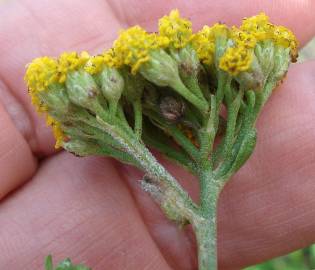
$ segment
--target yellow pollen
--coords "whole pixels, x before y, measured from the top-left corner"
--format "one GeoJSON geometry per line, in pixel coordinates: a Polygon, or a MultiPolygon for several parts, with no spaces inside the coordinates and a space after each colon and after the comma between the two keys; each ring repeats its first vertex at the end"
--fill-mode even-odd
{"type": "Polygon", "coordinates": [[[269,17],[264,13],[260,13],[260,14],[248,18],[244,18],[240,30],[251,34],[255,37],[257,41],[261,41],[272,38],[272,30],[273,26],[269,21],[269,17]]]}
{"type": "Polygon", "coordinates": [[[243,46],[247,48],[254,48],[256,45],[257,41],[255,37],[251,33],[245,32],[233,26],[231,29],[231,37],[237,46],[243,46]]]}
{"type": "Polygon", "coordinates": [[[64,142],[65,136],[61,128],[61,126],[60,122],[59,122],[49,115],[47,113],[46,119],[46,123],[47,125],[52,127],[54,138],[55,136],[56,141],[55,148],[59,148],[61,147],[63,142],[64,142]]]}
{"type": "Polygon", "coordinates": [[[84,70],[90,74],[95,74],[99,73],[102,69],[104,65],[104,56],[102,55],[98,55],[90,58],[88,62],[86,64],[84,68],[84,70]]]}
{"type": "Polygon", "coordinates": [[[61,83],[65,82],[68,72],[80,69],[81,68],[87,63],[90,58],[89,54],[88,53],[84,51],[79,55],[78,53],[74,52],[66,52],[61,54],[58,60],[58,62],[59,82],[61,83]]]}
{"type": "Polygon", "coordinates": [[[57,68],[58,66],[56,60],[45,56],[46,57],[37,58],[32,61],[27,67],[25,78],[24,78],[28,86],[31,91],[42,91],[46,89],[50,84],[57,81],[57,68]]]}
{"type": "Polygon", "coordinates": [[[143,29],[139,26],[135,26],[121,32],[119,37],[114,43],[114,49],[115,56],[117,63],[126,65],[131,66],[131,70],[134,75],[138,70],[142,64],[148,62],[150,59],[150,51],[158,49],[166,46],[169,44],[168,39],[165,39],[165,37],[160,37],[155,34],[149,34],[143,29]]]}
{"type": "Polygon", "coordinates": [[[272,40],[277,45],[286,48],[290,48],[290,52],[291,56],[293,62],[295,62],[297,57],[298,51],[298,42],[295,36],[290,30],[283,26],[276,26],[269,22],[269,17],[264,14],[265,13],[260,13],[259,15],[244,19],[240,29],[245,32],[255,37],[257,41],[272,40]]]}
{"type": "Polygon", "coordinates": [[[219,64],[219,68],[227,72],[233,76],[237,75],[241,72],[246,71],[250,68],[252,62],[253,56],[253,51],[248,49],[243,46],[239,46],[235,47],[232,47],[227,49],[223,56],[221,58],[219,64]]]}
{"type": "Polygon", "coordinates": [[[166,37],[170,40],[170,45],[177,49],[185,47],[187,43],[191,40],[192,34],[192,23],[188,20],[181,18],[178,10],[172,10],[169,16],[165,16],[160,19],[159,22],[159,32],[161,37],[166,37]]]}
{"type": "Polygon", "coordinates": [[[24,79],[26,82],[29,89],[29,93],[31,97],[32,103],[36,108],[38,112],[45,112],[47,109],[45,105],[41,101],[38,96],[38,92],[46,90],[49,85],[58,81],[58,65],[56,60],[45,56],[46,57],[36,58],[27,66],[27,70],[24,79]]]}
{"type": "Polygon", "coordinates": [[[215,44],[216,38],[221,37],[228,37],[229,35],[229,30],[227,26],[223,24],[222,24],[217,23],[212,26],[213,27],[205,26],[197,33],[193,36],[192,40],[192,44],[194,48],[197,52],[199,58],[201,62],[205,64],[210,65],[214,62],[215,44]]]}
{"type": "Polygon", "coordinates": [[[296,62],[296,61],[298,54],[298,42],[295,36],[290,30],[283,26],[275,26],[273,34],[274,38],[274,42],[278,45],[286,48],[290,48],[290,52],[292,60],[292,62],[296,62]]]}

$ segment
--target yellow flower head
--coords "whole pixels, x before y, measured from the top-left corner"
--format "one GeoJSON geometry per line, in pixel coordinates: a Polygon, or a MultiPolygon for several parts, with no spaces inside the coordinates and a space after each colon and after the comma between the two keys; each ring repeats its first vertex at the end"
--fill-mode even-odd
{"type": "Polygon", "coordinates": [[[104,56],[102,55],[98,55],[90,58],[89,60],[86,64],[84,68],[85,72],[86,71],[90,74],[95,74],[99,73],[102,69],[105,63],[104,60],[104,56]]]}
{"type": "Polygon", "coordinates": [[[191,39],[192,35],[192,23],[188,20],[181,18],[178,10],[172,10],[169,16],[165,16],[160,19],[159,22],[159,28],[160,36],[165,37],[167,37],[170,41],[170,45],[177,49],[179,48],[183,48],[191,39]]]}
{"type": "Polygon", "coordinates": [[[233,76],[237,75],[241,72],[246,71],[250,68],[252,62],[253,56],[253,51],[248,49],[243,46],[239,46],[235,47],[232,47],[227,49],[223,56],[221,58],[219,64],[219,68],[227,72],[233,76]]]}
{"type": "Polygon", "coordinates": [[[274,40],[277,45],[287,48],[290,48],[290,52],[292,60],[292,62],[296,62],[296,61],[298,54],[298,42],[295,36],[290,30],[283,26],[276,26],[275,25],[273,34],[274,36],[274,40]]]}
{"type": "Polygon", "coordinates": [[[243,46],[247,48],[251,48],[253,49],[255,47],[256,43],[257,42],[255,37],[251,33],[245,32],[233,26],[231,30],[231,37],[237,46],[243,46]]]}
{"type": "Polygon", "coordinates": [[[149,34],[143,29],[139,26],[135,26],[121,32],[119,37],[114,43],[114,50],[116,59],[118,63],[127,65],[131,66],[131,70],[134,75],[142,64],[148,62],[150,59],[150,51],[155,50],[159,48],[164,47],[168,44],[168,39],[164,37],[159,37],[155,34],[149,34]]]}
{"type": "Polygon", "coordinates": [[[42,58],[37,58],[32,61],[27,67],[27,69],[26,74],[24,78],[28,86],[28,88],[32,91],[42,91],[46,89],[51,83],[56,82],[58,77],[57,75],[57,71],[58,65],[56,60],[52,58],[46,57],[40,57],[42,58]]]}
{"type": "Polygon", "coordinates": [[[59,122],[49,115],[47,113],[46,119],[46,123],[47,125],[52,127],[54,136],[56,140],[55,148],[59,148],[61,147],[63,142],[65,138],[65,134],[63,132],[61,128],[61,126],[60,122],[59,122]]]}
{"type": "Polygon", "coordinates": [[[264,14],[265,13],[260,13],[259,15],[244,19],[242,24],[240,28],[241,30],[250,34],[255,37],[257,41],[273,40],[276,45],[281,46],[285,48],[290,48],[290,52],[291,56],[293,62],[295,62],[297,57],[298,51],[298,42],[295,36],[290,30],[283,26],[276,26],[269,22],[269,17],[264,14]]]}
{"type": "Polygon", "coordinates": [[[90,57],[90,58],[85,65],[84,69],[90,74],[96,74],[102,71],[105,66],[108,67],[113,67],[118,68],[124,63],[119,63],[117,58],[115,56],[114,48],[106,51],[102,54],[90,57]]]}
{"type": "Polygon", "coordinates": [[[61,54],[58,60],[58,71],[60,76],[59,78],[59,82],[62,83],[66,80],[68,72],[80,69],[81,68],[85,65],[90,58],[89,54],[88,53],[84,51],[79,55],[78,53],[74,52],[66,52],[61,54]]]}
{"type": "Polygon", "coordinates": [[[116,56],[116,54],[114,48],[112,48],[104,52],[103,56],[104,58],[104,62],[106,66],[110,67],[114,67],[118,68],[124,64],[122,62],[121,64],[116,56]]]}
{"type": "Polygon", "coordinates": [[[27,84],[32,101],[38,112],[42,112],[46,111],[46,108],[39,98],[37,94],[38,92],[46,90],[49,85],[55,82],[57,82],[58,78],[58,70],[57,72],[58,65],[56,60],[52,58],[47,57],[35,58],[27,67],[27,70],[24,78],[27,84]]]}
{"type": "Polygon", "coordinates": [[[222,24],[217,23],[212,26],[213,27],[205,26],[197,33],[193,36],[193,38],[192,42],[193,46],[197,52],[199,59],[205,64],[211,65],[213,62],[215,50],[215,42],[216,38],[221,37],[219,36],[228,37],[229,35],[229,30],[227,26],[223,24],[222,24]]]}
{"type": "Polygon", "coordinates": [[[262,12],[262,13],[258,14],[258,15],[243,19],[243,22],[240,28],[243,31],[251,34],[255,37],[257,41],[261,41],[272,38],[272,33],[273,25],[270,23],[269,18],[266,14],[262,12]]]}

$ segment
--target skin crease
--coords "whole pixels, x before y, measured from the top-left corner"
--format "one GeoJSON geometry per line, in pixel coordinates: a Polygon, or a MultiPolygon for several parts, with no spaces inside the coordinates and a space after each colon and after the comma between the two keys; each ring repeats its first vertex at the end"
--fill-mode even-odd
{"type": "MultiPolygon", "coordinates": [[[[43,270],[43,258],[51,252],[57,262],[68,255],[77,263],[85,263],[95,270],[108,269],[157,269],[161,270],[176,269],[190,270],[197,269],[194,239],[190,229],[180,230],[165,219],[159,209],[146,194],[141,191],[138,184],[141,174],[134,169],[105,158],[77,158],[66,152],[55,153],[53,149],[54,141],[50,131],[31,106],[23,79],[26,64],[36,57],[44,55],[56,55],[66,50],[87,50],[92,53],[96,53],[109,46],[120,28],[139,23],[151,31],[155,30],[157,19],[177,6],[184,16],[190,17],[197,29],[204,24],[210,24],[219,20],[229,24],[238,24],[242,17],[256,14],[263,10],[270,16],[272,21],[286,26],[293,30],[303,45],[315,32],[314,1],[165,1],[106,1],[102,0],[80,1],[71,0],[65,1],[4,0],[0,4],[0,111],[0,212],[0,268],[14,270],[43,270]]],[[[285,81],[275,92],[263,111],[258,123],[258,144],[252,157],[225,188],[221,195],[219,203],[219,262],[221,270],[235,270],[308,245],[315,242],[315,183],[315,124],[313,120],[315,112],[315,62],[292,65],[285,81]]],[[[162,161],[188,191],[197,199],[198,189],[196,180],[166,161],[162,161]]]]}

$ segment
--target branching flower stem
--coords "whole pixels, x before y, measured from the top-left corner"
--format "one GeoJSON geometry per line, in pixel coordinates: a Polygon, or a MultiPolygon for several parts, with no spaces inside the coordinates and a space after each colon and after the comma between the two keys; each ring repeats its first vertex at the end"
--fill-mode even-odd
{"type": "MultiPolygon", "coordinates": [[[[198,249],[199,270],[217,270],[217,208],[219,196],[224,186],[243,165],[253,153],[257,137],[255,125],[260,112],[274,89],[284,79],[290,63],[296,61],[298,43],[292,32],[285,27],[273,25],[264,13],[245,19],[240,27],[229,27],[220,23],[205,27],[193,35],[190,21],[180,17],[179,12],[175,10],[159,20],[159,33],[148,33],[138,25],[122,31],[110,50],[92,57],[85,53],[64,53],[58,58],[44,57],[35,59],[28,67],[25,77],[33,103],[38,111],[46,115],[47,124],[52,126],[56,141],[56,147],[61,147],[79,156],[104,155],[135,166],[145,172],[140,185],[160,206],[166,217],[181,227],[191,224],[195,232],[198,249]],[[152,147],[189,171],[199,180],[199,202],[195,202],[173,176],[152,155],[147,147],[152,147]]],[[[56,269],[88,269],[73,266],[70,260],[66,260],[56,269]]],[[[47,257],[46,270],[53,270],[52,259],[47,257]]]]}

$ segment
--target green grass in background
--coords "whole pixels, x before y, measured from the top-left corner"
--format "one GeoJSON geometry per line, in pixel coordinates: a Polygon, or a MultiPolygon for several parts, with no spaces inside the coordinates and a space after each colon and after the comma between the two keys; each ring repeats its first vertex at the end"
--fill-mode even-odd
{"type": "Polygon", "coordinates": [[[315,245],[311,246],[311,247],[296,251],[286,256],[280,257],[256,266],[249,267],[243,270],[310,270],[315,269],[315,245]]]}

